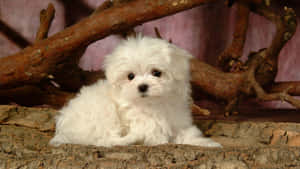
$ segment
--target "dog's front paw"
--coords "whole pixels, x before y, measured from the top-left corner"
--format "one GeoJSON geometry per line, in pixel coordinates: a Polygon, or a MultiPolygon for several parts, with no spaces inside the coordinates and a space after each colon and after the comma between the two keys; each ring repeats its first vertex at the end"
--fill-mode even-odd
{"type": "Polygon", "coordinates": [[[217,147],[222,148],[222,145],[221,144],[216,142],[209,138],[203,138],[199,137],[201,138],[195,138],[190,140],[189,143],[186,144],[188,144],[200,146],[205,147],[217,147]]]}
{"type": "Polygon", "coordinates": [[[54,136],[49,142],[49,145],[56,147],[60,146],[61,144],[65,144],[68,142],[64,139],[62,139],[64,138],[59,136],[59,135],[54,136]]]}
{"type": "Polygon", "coordinates": [[[62,143],[55,137],[51,139],[49,143],[49,145],[56,147],[60,146],[62,143]]]}
{"type": "Polygon", "coordinates": [[[208,147],[217,147],[222,148],[223,146],[219,143],[212,140],[209,141],[204,143],[199,145],[199,146],[208,147]]]}

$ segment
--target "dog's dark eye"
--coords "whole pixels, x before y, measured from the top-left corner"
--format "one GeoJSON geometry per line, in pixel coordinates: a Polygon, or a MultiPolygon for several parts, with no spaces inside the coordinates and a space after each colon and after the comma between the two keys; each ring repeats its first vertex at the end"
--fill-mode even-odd
{"type": "Polygon", "coordinates": [[[128,79],[131,80],[133,80],[135,76],[134,73],[129,73],[128,75],[128,79]]]}
{"type": "Polygon", "coordinates": [[[161,75],[161,71],[157,70],[158,69],[153,69],[152,71],[152,75],[156,77],[160,77],[161,75]]]}

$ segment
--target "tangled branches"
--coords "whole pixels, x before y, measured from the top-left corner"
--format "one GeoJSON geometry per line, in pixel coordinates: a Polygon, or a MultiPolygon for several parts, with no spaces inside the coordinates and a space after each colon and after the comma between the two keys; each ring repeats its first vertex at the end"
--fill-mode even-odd
{"type": "MultiPolygon", "coordinates": [[[[5,98],[5,95],[9,95],[9,89],[13,94],[20,87],[25,85],[41,88],[49,88],[50,82],[56,82],[60,85],[58,89],[50,90],[57,93],[75,91],[85,84],[90,83],[103,76],[103,72],[87,72],[80,70],[77,66],[78,61],[84,51],[89,44],[95,41],[114,33],[120,33],[125,32],[142,23],[165,16],[197,6],[209,3],[217,2],[219,0],[178,0],[156,1],[132,0],[127,2],[115,2],[107,1],[102,5],[90,16],[76,24],[48,38],[47,33],[53,17],[54,9],[50,5],[46,11],[42,12],[41,17],[41,25],[36,38],[36,43],[13,55],[5,57],[0,59],[0,96],[5,98]],[[66,70],[71,73],[65,74],[66,70]]],[[[191,60],[192,83],[197,86],[205,93],[218,99],[227,100],[227,105],[224,111],[231,112],[235,111],[236,106],[240,100],[255,97],[261,101],[280,100],[286,101],[297,108],[300,108],[300,102],[291,96],[300,94],[299,82],[287,82],[275,83],[274,79],[277,73],[278,61],[278,57],[279,53],[289,39],[294,35],[297,24],[295,14],[293,10],[289,8],[282,9],[282,13],[276,13],[262,0],[236,0],[238,7],[236,25],[232,43],[218,58],[218,64],[222,71],[214,67],[195,59],[191,60]],[[248,25],[249,12],[254,12],[268,19],[275,24],[277,30],[271,44],[268,48],[250,54],[246,63],[240,60],[243,51],[248,25]]],[[[201,110],[195,105],[192,110],[208,114],[206,110],[201,110]]],[[[64,93],[61,97],[69,96],[74,93],[69,94],[64,93]]],[[[39,97],[47,97],[48,93],[44,93],[39,97]]],[[[61,99],[61,105],[68,99],[61,99]]]]}

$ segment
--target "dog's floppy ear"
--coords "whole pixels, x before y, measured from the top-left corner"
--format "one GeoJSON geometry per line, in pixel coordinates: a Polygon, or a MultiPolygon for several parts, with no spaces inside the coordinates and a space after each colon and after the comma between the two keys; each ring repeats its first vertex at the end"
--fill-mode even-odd
{"type": "Polygon", "coordinates": [[[170,46],[169,46],[171,50],[170,54],[170,58],[171,62],[170,62],[173,75],[173,77],[177,80],[182,80],[189,81],[190,79],[190,66],[189,62],[193,57],[190,53],[183,49],[179,48],[174,45],[170,44],[170,46]]]}
{"type": "Polygon", "coordinates": [[[117,79],[118,78],[117,75],[116,71],[118,70],[114,70],[115,64],[116,64],[114,60],[115,60],[114,53],[112,53],[107,55],[104,58],[103,66],[105,73],[106,79],[107,79],[109,83],[113,84],[117,79]]]}

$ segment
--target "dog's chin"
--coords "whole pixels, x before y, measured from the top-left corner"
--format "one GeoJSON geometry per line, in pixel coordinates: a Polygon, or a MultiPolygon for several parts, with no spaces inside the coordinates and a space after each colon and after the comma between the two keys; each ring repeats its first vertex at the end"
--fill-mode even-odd
{"type": "Polygon", "coordinates": [[[161,103],[165,101],[167,97],[164,95],[153,94],[149,94],[145,93],[147,94],[140,94],[139,97],[136,97],[134,102],[136,103],[147,104],[157,104],[161,103]]]}
{"type": "Polygon", "coordinates": [[[161,96],[159,95],[152,95],[148,93],[143,93],[136,95],[137,96],[131,98],[130,100],[134,103],[143,103],[158,102],[156,101],[160,100],[161,96]]]}
{"type": "Polygon", "coordinates": [[[153,96],[149,94],[145,93],[137,95],[135,98],[132,98],[137,101],[140,101],[138,100],[143,101],[150,100],[154,98],[157,98],[157,96],[153,96]]]}
{"type": "Polygon", "coordinates": [[[149,96],[146,94],[141,94],[140,96],[141,98],[145,98],[149,96]]]}

